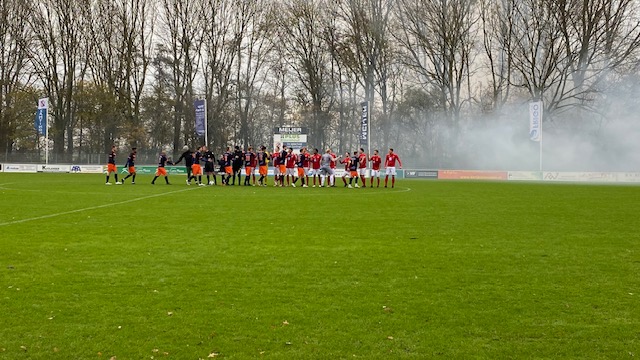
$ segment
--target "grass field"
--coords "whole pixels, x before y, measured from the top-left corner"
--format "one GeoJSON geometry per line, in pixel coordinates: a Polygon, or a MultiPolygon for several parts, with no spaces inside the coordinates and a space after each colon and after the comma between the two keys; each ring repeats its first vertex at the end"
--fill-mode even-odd
{"type": "Polygon", "coordinates": [[[149,185],[150,178],[140,176],[136,185],[106,186],[100,175],[0,174],[0,358],[13,359],[241,359],[252,358],[289,359],[485,358],[614,359],[640,357],[640,187],[483,182],[399,181],[395,189],[186,187],[182,176],[172,176],[173,185],[149,185]]]}

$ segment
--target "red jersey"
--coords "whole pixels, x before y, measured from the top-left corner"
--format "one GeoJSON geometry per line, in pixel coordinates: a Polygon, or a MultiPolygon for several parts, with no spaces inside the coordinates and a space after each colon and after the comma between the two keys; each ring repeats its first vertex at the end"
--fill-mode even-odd
{"type": "Polygon", "coordinates": [[[279,166],[280,164],[280,154],[279,152],[275,152],[271,154],[273,166],[279,166]]]}
{"type": "Polygon", "coordinates": [[[400,167],[402,164],[399,157],[398,158],[397,154],[393,153],[394,154],[387,154],[385,162],[385,167],[394,167],[396,166],[395,164],[397,160],[400,167]]]}
{"type": "Polygon", "coordinates": [[[316,170],[320,169],[321,159],[321,155],[319,154],[315,154],[310,157],[310,159],[311,165],[314,170],[316,170]]]}
{"type": "Polygon", "coordinates": [[[372,169],[375,170],[380,170],[380,166],[382,161],[380,156],[376,155],[375,155],[371,157],[370,160],[372,163],[372,169]]]}
{"type": "Polygon", "coordinates": [[[363,153],[361,153],[360,155],[359,153],[358,162],[359,160],[358,168],[362,169],[366,168],[367,164],[367,155],[363,153]]]}
{"type": "Polygon", "coordinates": [[[310,161],[311,155],[308,154],[308,153],[304,153],[300,155],[304,158],[302,160],[303,168],[309,168],[310,166],[310,161]]]}
{"type": "Polygon", "coordinates": [[[347,157],[342,160],[340,160],[340,163],[345,165],[345,169],[346,171],[350,171],[350,159],[351,158],[347,157]]]}
{"type": "Polygon", "coordinates": [[[336,167],[336,163],[335,158],[336,160],[336,155],[333,153],[329,154],[332,156],[332,160],[330,164],[330,168],[333,169],[337,168],[336,167]]]}
{"type": "Polygon", "coordinates": [[[297,156],[296,154],[292,152],[293,153],[288,154],[286,158],[286,168],[295,168],[295,167],[297,160],[297,156]]]}

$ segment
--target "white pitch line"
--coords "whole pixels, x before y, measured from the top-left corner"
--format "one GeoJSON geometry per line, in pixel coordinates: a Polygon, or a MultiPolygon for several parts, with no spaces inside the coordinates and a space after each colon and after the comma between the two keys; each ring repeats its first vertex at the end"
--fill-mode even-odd
{"type": "Polygon", "coordinates": [[[41,216],[13,221],[2,223],[0,223],[0,227],[10,225],[18,224],[33,221],[51,218],[59,216],[67,215],[86,211],[100,209],[120,205],[139,201],[147,199],[183,192],[193,190],[199,187],[191,187],[191,188],[163,193],[146,196],[138,198],[131,199],[119,202],[101,205],[79,209],[41,216]]]}

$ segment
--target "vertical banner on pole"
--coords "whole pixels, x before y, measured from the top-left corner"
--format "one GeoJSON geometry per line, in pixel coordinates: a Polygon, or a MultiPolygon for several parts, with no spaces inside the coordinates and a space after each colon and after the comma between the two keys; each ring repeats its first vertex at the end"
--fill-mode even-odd
{"type": "Polygon", "coordinates": [[[539,167],[542,172],[542,129],[543,109],[543,105],[542,101],[537,101],[529,103],[529,108],[530,126],[529,133],[531,141],[539,142],[539,146],[540,150],[539,159],[540,162],[539,167]]]}
{"type": "Polygon", "coordinates": [[[205,144],[207,141],[207,131],[206,127],[207,125],[207,121],[206,100],[194,100],[195,118],[195,131],[198,136],[205,136],[205,144]]]}
{"type": "Polygon", "coordinates": [[[364,147],[368,147],[370,139],[369,124],[369,102],[362,102],[361,105],[362,108],[360,124],[360,145],[364,147]]]}
{"type": "Polygon", "coordinates": [[[529,105],[530,129],[530,139],[533,141],[540,142],[541,138],[542,130],[541,132],[542,114],[543,110],[541,100],[536,102],[531,102],[529,105]]]}
{"type": "Polygon", "coordinates": [[[48,98],[42,98],[38,100],[37,112],[36,113],[35,124],[34,124],[38,134],[45,136],[45,164],[48,164],[49,141],[48,136],[48,98]]]}
{"type": "Polygon", "coordinates": [[[43,98],[38,100],[37,110],[35,120],[35,128],[40,135],[46,135],[47,131],[46,127],[47,123],[48,98],[43,98]]]}

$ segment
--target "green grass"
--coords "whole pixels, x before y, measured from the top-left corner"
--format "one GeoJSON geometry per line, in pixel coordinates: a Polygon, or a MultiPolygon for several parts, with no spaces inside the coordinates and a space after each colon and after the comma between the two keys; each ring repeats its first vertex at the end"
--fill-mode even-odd
{"type": "Polygon", "coordinates": [[[139,176],[138,184],[106,187],[100,175],[0,174],[0,359],[161,359],[205,359],[212,356],[229,359],[263,358],[276,359],[499,358],[600,359],[640,357],[640,187],[483,182],[399,181],[396,189],[187,187],[180,176],[172,176],[173,185],[149,185],[150,178],[139,176]]]}

